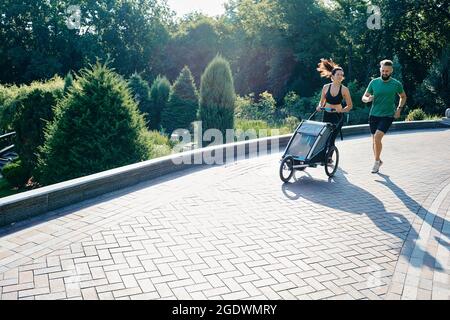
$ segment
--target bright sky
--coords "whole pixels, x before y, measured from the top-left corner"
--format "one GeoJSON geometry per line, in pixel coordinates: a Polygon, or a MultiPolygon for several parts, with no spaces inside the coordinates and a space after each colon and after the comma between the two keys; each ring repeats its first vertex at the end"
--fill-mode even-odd
{"type": "Polygon", "coordinates": [[[186,14],[195,11],[203,13],[207,15],[212,16],[223,14],[225,10],[224,9],[223,4],[227,2],[226,0],[167,0],[168,3],[171,9],[175,11],[178,17],[181,17],[186,14]]]}

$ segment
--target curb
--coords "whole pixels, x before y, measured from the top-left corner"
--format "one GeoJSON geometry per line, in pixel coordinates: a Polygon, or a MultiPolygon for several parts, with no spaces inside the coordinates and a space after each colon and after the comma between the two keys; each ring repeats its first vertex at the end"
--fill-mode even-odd
{"type": "MultiPolygon", "coordinates": [[[[18,194],[6,197],[0,199],[0,227],[23,220],[60,208],[105,194],[110,192],[128,187],[172,173],[196,166],[200,166],[208,164],[203,161],[204,157],[213,157],[225,164],[246,158],[238,155],[244,155],[248,157],[281,152],[289,141],[291,134],[279,136],[250,140],[223,145],[208,147],[184,152],[121,167],[79,178],[63,182],[18,194]]],[[[391,127],[391,131],[442,128],[450,128],[444,121],[431,121],[394,122],[391,127]]],[[[342,131],[344,136],[370,134],[369,126],[366,124],[343,127],[342,131]]]]}

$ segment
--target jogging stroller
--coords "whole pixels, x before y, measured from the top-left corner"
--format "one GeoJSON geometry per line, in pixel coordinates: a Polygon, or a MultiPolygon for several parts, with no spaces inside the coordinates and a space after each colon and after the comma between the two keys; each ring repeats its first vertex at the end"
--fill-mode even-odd
{"type": "MultiPolygon", "coordinates": [[[[309,167],[315,168],[319,165],[324,166],[326,174],[332,178],[338,169],[339,159],[339,153],[333,141],[337,135],[337,131],[340,130],[344,117],[341,117],[337,124],[313,121],[311,119],[316,115],[317,111],[315,111],[308,120],[302,121],[297,128],[291,138],[286,148],[280,161],[280,166],[279,171],[280,177],[283,182],[288,182],[294,174],[295,170],[302,171],[309,167]]],[[[335,112],[335,109],[329,108],[320,108],[329,112],[335,112]]]]}

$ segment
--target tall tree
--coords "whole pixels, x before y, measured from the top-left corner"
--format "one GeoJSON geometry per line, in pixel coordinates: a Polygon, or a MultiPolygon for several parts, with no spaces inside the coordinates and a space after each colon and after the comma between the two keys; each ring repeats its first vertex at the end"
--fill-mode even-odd
{"type": "Polygon", "coordinates": [[[148,110],[149,118],[150,118],[149,127],[152,130],[160,130],[161,114],[162,110],[166,108],[170,93],[171,89],[171,85],[169,80],[164,76],[158,75],[151,85],[150,92],[150,102],[151,100],[150,110],[148,110]]]}
{"type": "Polygon", "coordinates": [[[198,105],[198,93],[191,73],[188,67],[186,65],[182,70],[179,76],[175,82],[171,91],[167,105],[162,111],[161,116],[161,125],[169,135],[176,129],[180,128],[183,129],[190,129],[192,122],[196,120],[198,105]]]}
{"type": "Polygon", "coordinates": [[[171,13],[164,0],[80,0],[76,2],[79,11],[68,12],[69,3],[59,0],[5,0],[0,3],[0,69],[0,81],[8,83],[28,83],[33,80],[46,79],[57,73],[64,76],[69,70],[78,70],[90,62],[95,62],[96,56],[104,60],[109,55],[113,61],[113,65],[122,75],[129,76],[135,71],[143,72],[146,77],[153,78],[159,73],[164,60],[163,48],[169,37],[168,30],[171,24],[171,13]],[[74,18],[76,23],[70,23],[69,18],[74,18]]]}
{"type": "Polygon", "coordinates": [[[217,129],[221,131],[224,136],[226,133],[226,129],[234,129],[234,123],[235,93],[232,73],[228,61],[220,56],[216,56],[210,63],[205,70],[201,78],[200,95],[200,100],[199,117],[203,123],[202,125],[204,132],[208,129],[217,129]]]}
{"type": "Polygon", "coordinates": [[[219,35],[216,29],[216,22],[213,18],[205,16],[201,14],[192,14],[187,16],[178,23],[177,30],[173,35],[167,47],[167,51],[170,64],[167,68],[167,75],[173,79],[178,76],[179,70],[188,65],[197,84],[199,83],[201,75],[207,65],[219,51],[219,35]]]}

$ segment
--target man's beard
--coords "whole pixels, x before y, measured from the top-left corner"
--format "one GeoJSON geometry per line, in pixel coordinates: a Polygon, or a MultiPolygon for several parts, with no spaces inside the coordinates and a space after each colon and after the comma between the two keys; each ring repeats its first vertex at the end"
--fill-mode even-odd
{"type": "Polygon", "coordinates": [[[392,75],[382,75],[382,79],[385,81],[389,80],[391,76],[392,75]]]}

